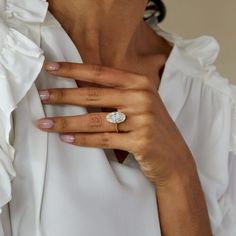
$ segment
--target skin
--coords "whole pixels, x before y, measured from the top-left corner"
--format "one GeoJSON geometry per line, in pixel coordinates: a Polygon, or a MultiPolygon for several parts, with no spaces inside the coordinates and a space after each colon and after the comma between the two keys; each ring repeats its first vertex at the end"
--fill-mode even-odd
{"type": "Polygon", "coordinates": [[[155,184],[156,188],[159,218],[161,227],[162,235],[167,236],[171,235],[178,236],[207,236],[212,235],[209,220],[207,209],[203,193],[192,154],[175,124],[169,115],[157,91],[160,80],[161,72],[169,55],[171,48],[166,41],[151,30],[142,20],[147,0],[134,0],[130,1],[118,0],[76,0],[51,0],[49,9],[62,25],[76,45],[85,64],[80,64],[65,62],[52,62],[45,64],[45,69],[52,75],[63,77],[76,80],[79,88],[69,89],[61,88],[39,91],[43,104],[70,104],[89,107],[102,107],[102,112],[93,113],[71,117],[49,117],[40,119],[37,124],[42,131],[59,133],[61,140],[73,145],[121,150],[118,154],[120,160],[124,158],[128,152],[132,153],[140,165],[141,169],[146,177],[155,184]],[[123,123],[119,124],[119,133],[115,133],[115,125],[107,122],[105,118],[108,113],[115,109],[124,112],[128,118],[123,123]]]}

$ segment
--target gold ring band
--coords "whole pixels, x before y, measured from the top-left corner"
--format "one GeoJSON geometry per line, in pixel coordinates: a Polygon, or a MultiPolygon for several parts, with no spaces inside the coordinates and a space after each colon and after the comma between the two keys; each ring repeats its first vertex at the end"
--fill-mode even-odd
{"type": "Polygon", "coordinates": [[[115,123],[116,127],[116,132],[119,133],[118,124],[119,123],[115,123]]]}

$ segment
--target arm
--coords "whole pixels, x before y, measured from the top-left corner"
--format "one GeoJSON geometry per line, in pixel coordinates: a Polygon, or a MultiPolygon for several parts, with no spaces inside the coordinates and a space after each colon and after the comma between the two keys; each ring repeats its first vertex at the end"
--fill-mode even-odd
{"type": "Polygon", "coordinates": [[[159,215],[161,227],[162,235],[164,236],[171,235],[178,236],[182,236],[186,235],[190,236],[208,236],[212,235],[205,201],[203,193],[198,176],[195,165],[193,165],[188,169],[183,169],[180,173],[176,173],[176,177],[172,180],[168,182],[165,186],[157,186],[157,198],[159,210],[159,215]]]}

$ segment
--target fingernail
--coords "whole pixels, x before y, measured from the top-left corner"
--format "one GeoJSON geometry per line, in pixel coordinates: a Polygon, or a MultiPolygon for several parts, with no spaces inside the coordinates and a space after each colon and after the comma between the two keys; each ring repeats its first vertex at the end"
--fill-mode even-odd
{"type": "Polygon", "coordinates": [[[53,62],[49,62],[45,64],[45,69],[49,71],[55,71],[59,69],[60,67],[59,63],[53,62]]]}
{"type": "Polygon", "coordinates": [[[40,119],[42,120],[38,120],[37,125],[38,123],[38,127],[44,129],[48,129],[52,128],[54,124],[52,120],[46,119],[40,119]]]}
{"type": "Polygon", "coordinates": [[[39,94],[41,101],[48,101],[50,96],[50,95],[48,90],[43,90],[39,91],[39,94]]]}
{"type": "Polygon", "coordinates": [[[76,138],[72,135],[60,135],[61,140],[67,143],[74,143],[75,139],[76,138]]]}

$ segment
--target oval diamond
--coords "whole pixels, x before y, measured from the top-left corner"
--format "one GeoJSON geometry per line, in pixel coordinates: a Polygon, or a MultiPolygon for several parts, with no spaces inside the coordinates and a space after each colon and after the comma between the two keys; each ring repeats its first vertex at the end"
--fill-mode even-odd
{"type": "Polygon", "coordinates": [[[125,121],[126,117],[127,116],[123,113],[118,111],[117,112],[113,112],[109,113],[106,117],[107,121],[109,121],[111,123],[121,123],[125,121]]]}

